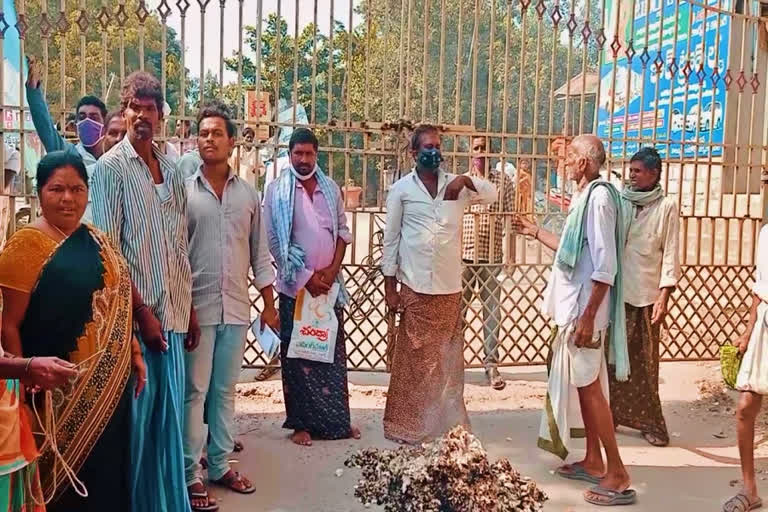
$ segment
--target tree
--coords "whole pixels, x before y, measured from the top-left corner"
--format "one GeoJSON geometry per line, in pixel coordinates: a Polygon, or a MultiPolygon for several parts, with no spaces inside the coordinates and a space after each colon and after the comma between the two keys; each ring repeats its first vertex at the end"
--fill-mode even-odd
{"type": "MultiPolygon", "coordinates": [[[[63,20],[59,14],[59,1],[45,0],[48,10],[44,16],[39,2],[27,2],[26,20],[29,26],[28,32],[36,37],[26,37],[26,52],[42,60],[46,47],[48,51],[47,85],[46,94],[53,111],[61,104],[62,90],[65,95],[65,109],[71,109],[81,95],[81,75],[85,69],[85,93],[101,96],[110,109],[118,106],[121,74],[121,54],[124,61],[124,76],[140,68],[140,37],[143,28],[144,69],[160,79],[163,61],[162,34],[166,29],[167,45],[165,60],[167,80],[165,94],[173,112],[179,111],[181,97],[180,90],[182,72],[180,43],[173,29],[164,25],[157,13],[139,9],[139,0],[126,0],[124,10],[119,6],[102,7],[102,0],[86,0],[86,7],[81,14],[78,2],[68,2],[63,20]],[[85,35],[85,54],[81,49],[81,37],[85,35]],[[62,66],[65,74],[63,85],[61,78],[62,66]]],[[[182,71],[186,79],[188,70],[182,71]]]]}

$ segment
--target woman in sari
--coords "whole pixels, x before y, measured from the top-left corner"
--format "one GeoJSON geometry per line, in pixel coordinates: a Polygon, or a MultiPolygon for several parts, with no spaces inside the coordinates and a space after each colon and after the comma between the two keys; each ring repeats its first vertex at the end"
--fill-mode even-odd
{"type": "Polygon", "coordinates": [[[31,363],[41,357],[57,357],[76,365],[79,375],[61,390],[28,396],[26,401],[33,410],[33,427],[40,453],[39,463],[42,497],[49,502],[48,511],[130,510],[129,469],[131,394],[135,388],[128,385],[132,369],[136,374],[136,396],[144,388],[145,370],[139,346],[132,333],[131,285],[126,264],[104,234],[80,222],[88,200],[87,174],[82,161],[74,152],[51,152],[41,160],[37,172],[37,184],[42,216],[10,239],[0,255],[0,285],[5,305],[3,313],[2,342],[6,351],[28,358],[31,363]]]}

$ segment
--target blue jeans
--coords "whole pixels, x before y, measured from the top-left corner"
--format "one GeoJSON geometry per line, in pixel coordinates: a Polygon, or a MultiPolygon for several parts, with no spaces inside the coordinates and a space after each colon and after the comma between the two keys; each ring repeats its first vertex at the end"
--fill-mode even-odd
{"type": "Polygon", "coordinates": [[[463,317],[466,323],[466,312],[473,299],[475,292],[475,287],[479,288],[479,296],[482,302],[483,318],[484,348],[485,357],[483,362],[486,368],[496,368],[499,360],[498,349],[498,338],[501,319],[500,301],[501,291],[501,284],[497,279],[502,269],[502,265],[482,265],[466,264],[463,273],[463,317]]]}
{"type": "Polygon", "coordinates": [[[201,327],[200,345],[194,351],[185,353],[186,379],[184,410],[185,417],[184,434],[184,460],[187,486],[202,481],[202,468],[199,463],[208,435],[204,422],[204,406],[207,396],[209,441],[208,446],[208,472],[210,480],[219,480],[230,470],[229,457],[234,448],[233,426],[234,420],[235,388],[241,369],[246,339],[247,325],[238,325],[221,324],[201,327]]]}

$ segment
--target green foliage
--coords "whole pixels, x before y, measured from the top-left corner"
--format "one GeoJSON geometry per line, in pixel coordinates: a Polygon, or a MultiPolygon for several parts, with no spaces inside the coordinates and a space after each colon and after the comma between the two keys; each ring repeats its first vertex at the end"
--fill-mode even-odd
{"type": "MultiPolygon", "coordinates": [[[[140,68],[140,50],[143,32],[144,69],[160,78],[163,59],[163,33],[166,29],[157,13],[151,10],[142,27],[139,19],[138,0],[125,0],[125,24],[121,27],[118,22],[118,7],[114,1],[106,8],[110,18],[105,30],[101,25],[99,17],[102,11],[102,0],[86,0],[85,14],[87,18],[81,18],[79,2],[67,1],[65,15],[68,30],[62,32],[58,29],[60,18],[60,2],[56,0],[43,0],[47,7],[47,20],[52,26],[48,38],[42,37],[41,25],[43,21],[41,2],[25,2],[29,35],[26,39],[26,52],[43,62],[44,48],[48,50],[47,86],[46,95],[53,111],[60,108],[63,96],[64,109],[73,109],[76,102],[84,94],[93,94],[103,98],[111,110],[119,104],[120,78],[140,68]],[[85,35],[85,53],[81,52],[81,35],[85,35]],[[114,73],[114,78],[108,98],[104,98],[114,73]],[[85,71],[85,90],[81,86],[81,78],[85,71]],[[124,75],[121,71],[121,54],[124,62],[124,75]],[[78,24],[79,19],[86,28],[83,32],[78,24]],[[65,77],[62,84],[62,70],[65,77]]],[[[174,30],[167,26],[166,38],[167,44],[165,59],[167,80],[166,87],[166,100],[174,112],[178,112],[180,104],[181,58],[181,46],[174,30]]]]}

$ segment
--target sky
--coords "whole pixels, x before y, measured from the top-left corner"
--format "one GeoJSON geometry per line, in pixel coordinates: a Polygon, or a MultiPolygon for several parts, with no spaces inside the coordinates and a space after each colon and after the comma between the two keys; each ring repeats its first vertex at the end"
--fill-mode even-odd
{"type": "MultiPolygon", "coordinates": [[[[298,6],[299,33],[307,25],[313,22],[315,3],[317,7],[319,32],[329,34],[332,2],[334,18],[347,26],[349,22],[349,7],[358,5],[364,0],[244,0],[243,5],[243,26],[256,25],[259,3],[262,7],[262,18],[266,19],[270,13],[276,13],[280,2],[280,13],[288,25],[288,33],[292,35],[298,6]]],[[[197,0],[190,0],[190,5],[185,18],[185,53],[186,65],[194,77],[199,77],[200,69],[201,12],[197,0]]],[[[205,13],[205,43],[204,63],[206,70],[212,70],[218,77],[219,67],[220,41],[219,33],[221,8],[218,1],[210,0],[205,13]]],[[[224,19],[225,23],[223,49],[225,57],[232,56],[238,47],[238,38],[239,0],[225,0],[224,19]]],[[[179,38],[181,37],[181,17],[175,2],[170,2],[173,12],[168,19],[168,24],[176,30],[179,38]]],[[[224,82],[230,82],[237,78],[237,72],[229,72],[225,70],[224,82]]],[[[253,56],[246,43],[244,33],[243,38],[244,54],[253,56]]],[[[353,14],[353,26],[363,21],[361,16],[353,14]]]]}

